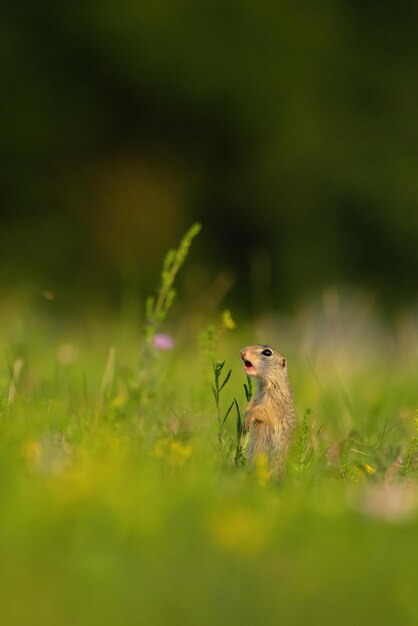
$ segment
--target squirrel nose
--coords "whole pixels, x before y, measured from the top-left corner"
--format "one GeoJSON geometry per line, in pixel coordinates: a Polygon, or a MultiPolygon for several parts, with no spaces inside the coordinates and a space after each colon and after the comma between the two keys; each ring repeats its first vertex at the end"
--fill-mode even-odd
{"type": "Polygon", "coordinates": [[[247,352],[244,348],[240,353],[242,358],[244,359],[247,353],[247,352]]]}

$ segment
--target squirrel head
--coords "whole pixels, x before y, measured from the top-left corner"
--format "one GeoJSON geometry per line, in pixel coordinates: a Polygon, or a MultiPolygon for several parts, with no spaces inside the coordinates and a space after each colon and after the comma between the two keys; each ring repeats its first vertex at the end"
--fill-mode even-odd
{"type": "Polygon", "coordinates": [[[253,345],[241,349],[241,357],[244,363],[244,371],[247,375],[252,376],[260,380],[271,381],[275,381],[286,380],[288,376],[287,359],[276,350],[270,346],[266,345],[253,345]]]}

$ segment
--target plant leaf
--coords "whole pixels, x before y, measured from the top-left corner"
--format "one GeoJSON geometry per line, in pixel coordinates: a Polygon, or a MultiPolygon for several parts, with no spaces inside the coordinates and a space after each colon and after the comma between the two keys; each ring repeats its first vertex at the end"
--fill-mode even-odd
{"type": "Polygon", "coordinates": [[[227,411],[223,420],[222,424],[225,424],[225,422],[234,405],[234,401],[232,401],[227,411]]]}
{"type": "Polygon", "coordinates": [[[228,382],[232,372],[232,370],[230,369],[226,377],[219,390],[220,392],[223,389],[228,382]]]}

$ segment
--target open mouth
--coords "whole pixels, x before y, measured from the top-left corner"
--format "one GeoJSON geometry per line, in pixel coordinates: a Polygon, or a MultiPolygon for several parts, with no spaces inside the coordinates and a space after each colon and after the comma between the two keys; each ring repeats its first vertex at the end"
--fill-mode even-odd
{"type": "Polygon", "coordinates": [[[243,362],[244,366],[244,372],[248,375],[255,376],[256,372],[255,368],[252,362],[248,359],[246,357],[250,355],[249,350],[245,349],[244,348],[241,352],[241,358],[243,362]]]}
{"type": "Polygon", "coordinates": [[[244,370],[247,375],[253,375],[255,374],[255,370],[253,365],[252,362],[246,359],[243,359],[244,363],[244,370]]]}

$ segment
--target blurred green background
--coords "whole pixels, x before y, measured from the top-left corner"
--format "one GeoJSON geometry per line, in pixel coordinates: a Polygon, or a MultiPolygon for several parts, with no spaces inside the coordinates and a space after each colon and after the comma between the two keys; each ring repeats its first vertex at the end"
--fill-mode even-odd
{"type": "Polygon", "coordinates": [[[417,306],[418,246],[417,3],[402,1],[390,6],[373,0],[298,2],[216,2],[99,0],[20,2],[3,2],[0,11],[0,350],[0,621],[3,626],[184,625],[241,624],[291,625],[417,624],[416,579],[418,513],[417,306]],[[239,349],[254,341],[270,341],[288,357],[298,425],[285,482],[279,486],[260,465],[252,474],[233,464],[238,416],[246,407],[239,349]],[[149,354],[144,349],[144,298],[158,287],[163,256],[195,220],[204,225],[180,274],[173,318],[161,327],[177,340],[174,350],[149,354]],[[225,360],[232,373],[221,399],[222,416],[231,407],[221,446],[212,389],[212,358],[225,360]]]}
{"type": "Polygon", "coordinates": [[[206,285],[225,268],[227,289],[233,284],[231,299],[250,313],[269,307],[290,308],[330,285],[364,288],[375,294],[385,308],[396,309],[415,300],[418,270],[417,81],[416,3],[404,1],[391,6],[373,1],[261,2],[222,3],[218,2],[97,0],[62,3],[50,1],[6,3],[1,9],[0,32],[2,95],[0,107],[0,172],[1,214],[0,231],[1,289],[30,285],[36,291],[51,290],[72,306],[98,298],[117,305],[129,283],[145,293],[156,284],[161,257],[193,220],[203,221],[204,228],[188,279],[191,287],[206,285]]]}

